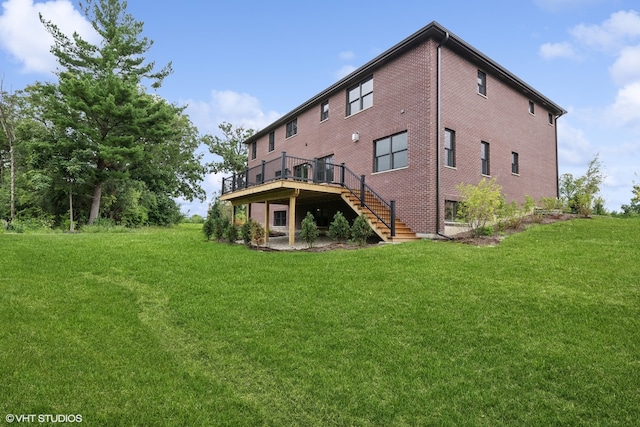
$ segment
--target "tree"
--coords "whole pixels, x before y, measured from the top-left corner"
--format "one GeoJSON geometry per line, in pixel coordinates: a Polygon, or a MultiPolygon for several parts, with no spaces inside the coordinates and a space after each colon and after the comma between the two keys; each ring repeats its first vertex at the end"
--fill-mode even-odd
{"type": "Polygon", "coordinates": [[[328,233],[329,237],[338,241],[343,242],[349,239],[351,231],[348,221],[340,211],[339,211],[334,215],[333,220],[329,226],[328,233]]]}
{"type": "Polygon", "coordinates": [[[316,222],[313,215],[308,211],[305,217],[301,223],[301,231],[300,236],[307,244],[309,248],[313,247],[319,235],[319,231],[317,227],[316,222]]]}
{"type": "MultiPolygon", "coordinates": [[[[9,154],[10,180],[10,221],[15,220],[15,180],[16,176],[15,153],[16,138],[15,125],[16,117],[14,97],[6,94],[3,88],[2,82],[0,79],[0,124],[4,133],[9,154]]],[[[4,161],[0,157],[0,168],[4,168],[4,161]]]]}
{"type": "Polygon", "coordinates": [[[474,235],[480,235],[486,232],[488,224],[496,219],[496,215],[501,205],[503,204],[502,187],[498,185],[495,178],[488,180],[484,178],[476,185],[460,184],[457,188],[463,200],[458,211],[458,216],[467,223],[468,223],[474,235]]]}
{"type": "Polygon", "coordinates": [[[623,215],[628,216],[635,216],[640,215],[640,184],[636,184],[634,183],[632,191],[632,197],[630,203],[622,205],[621,208],[623,212],[623,215]]]}
{"type": "Polygon", "coordinates": [[[204,136],[204,141],[208,146],[210,152],[221,157],[221,160],[212,162],[207,165],[211,173],[218,173],[222,172],[229,173],[242,173],[245,169],[247,165],[248,153],[248,147],[244,142],[256,132],[252,129],[245,130],[242,126],[236,127],[229,123],[223,122],[218,126],[222,133],[224,138],[208,135],[204,136]]]}
{"type": "Polygon", "coordinates": [[[373,234],[366,217],[363,213],[355,219],[351,228],[351,234],[355,243],[362,247],[368,238],[373,234]]]}
{"type": "Polygon", "coordinates": [[[146,94],[142,83],[149,81],[152,88],[160,87],[164,78],[172,72],[170,63],[159,71],[154,71],[155,62],[145,62],[144,54],[149,50],[153,43],[141,35],[144,23],[136,21],[126,11],[126,3],[118,0],[86,0],[86,5],[79,5],[102,40],[98,46],[84,40],[75,32],[71,40],[60,31],[56,25],[40,16],[41,21],[54,39],[52,50],[61,67],[57,73],[58,84],[44,84],[39,88],[46,103],[44,108],[45,120],[56,129],[55,143],[64,147],[63,153],[65,162],[75,158],[80,163],[91,166],[82,173],[86,181],[92,188],[92,202],[88,222],[92,224],[99,215],[104,184],[110,180],[126,178],[132,166],[149,158],[145,154],[145,145],[163,143],[166,137],[175,135],[171,125],[181,110],[146,94]]]}
{"type": "Polygon", "coordinates": [[[599,159],[599,154],[596,154],[593,159],[588,163],[586,174],[578,178],[574,178],[572,174],[562,174],[560,181],[560,197],[564,204],[573,212],[585,217],[590,216],[593,210],[599,206],[603,211],[604,201],[601,197],[597,197],[600,187],[604,180],[603,166],[599,159]]]}

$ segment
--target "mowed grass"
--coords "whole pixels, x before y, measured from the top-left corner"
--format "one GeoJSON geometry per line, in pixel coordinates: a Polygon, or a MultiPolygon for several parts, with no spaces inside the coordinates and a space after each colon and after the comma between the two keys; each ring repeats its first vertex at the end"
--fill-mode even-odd
{"type": "Polygon", "coordinates": [[[134,426],[243,425],[357,426],[474,425],[482,426],[567,425],[585,426],[634,425],[640,418],[640,220],[600,218],[536,226],[491,248],[430,241],[319,253],[258,252],[238,246],[204,242],[198,225],[120,234],[0,235],[0,412],[6,414],[82,414],[84,425],[134,426]]]}

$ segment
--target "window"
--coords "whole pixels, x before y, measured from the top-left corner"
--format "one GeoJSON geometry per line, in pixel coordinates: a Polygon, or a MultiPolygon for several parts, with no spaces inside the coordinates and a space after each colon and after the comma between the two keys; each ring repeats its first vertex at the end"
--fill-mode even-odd
{"type": "Polygon", "coordinates": [[[553,125],[554,121],[554,118],[552,113],[548,113],[548,123],[551,125],[553,125]]]}
{"type": "Polygon", "coordinates": [[[481,142],[481,164],[482,174],[485,175],[490,175],[490,147],[489,143],[485,142],[481,142]]]}
{"type": "Polygon", "coordinates": [[[347,116],[349,116],[372,106],[373,104],[373,78],[372,76],[346,91],[348,92],[347,100],[347,116]]]}
{"type": "Polygon", "coordinates": [[[304,164],[295,165],[293,169],[293,175],[295,179],[306,181],[308,179],[309,175],[310,164],[308,163],[302,163],[304,164]]]}
{"type": "Polygon", "coordinates": [[[274,211],[274,218],[273,225],[276,226],[286,226],[286,211],[282,210],[280,211],[274,211]]]}
{"type": "Polygon", "coordinates": [[[321,121],[327,120],[329,117],[329,101],[326,101],[321,104],[321,121]]]}
{"type": "Polygon", "coordinates": [[[448,222],[455,222],[457,219],[457,215],[458,203],[457,201],[445,200],[445,215],[444,220],[448,222]]]}
{"type": "Polygon", "coordinates": [[[408,166],[408,143],[407,132],[403,132],[377,141],[374,144],[374,151],[375,155],[374,166],[374,172],[379,172],[387,170],[396,169],[408,166]]]}
{"type": "Polygon", "coordinates": [[[334,159],[332,155],[317,159],[317,165],[316,178],[317,182],[326,182],[328,183],[333,182],[334,176],[334,159]]]}
{"type": "Polygon", "coordinates": [[[515,174],[519,174],[519,157],[518,153],[514,152],[512,152],[511,155],[511,160],[512,158],[511,165],[512,173],[515,174]]]}
{"type": "Polygon", "coordinates": [[[531,114],[535,114],[535,105],[533,101],[529,101],[529,113],[531,114]]]}
{"type": "Polygon", "coordinates": [[[274,151],[275,147],[275,132],[273,131],[269,133],[269,146],[268,151],[270,152],[274,151]]]}
{"type": "Polygon", "coordinates": [[[251,159],[256,159],[257,155],[257,141],[253,141],[251,145],[251,159]]]}
{"type": "Polygon", "coordinates": [[[445,165],[451,167],[455,167],[455,131],[449,129],[445,129],[445,140],[444,144],[445,154],[445,165]]]}
{"type": "Polygon", "coordinates": [[[297,134],[297,118],[296,118],[286,124],[286,137],[288,138],[293,136],[297,134]]]}
{"type": "Polygon", "coordinates": [[[479,94],[486,96],[487,91],[486,88],[486,74],[478,69],[477,77],[478,91],[479,94]]]}

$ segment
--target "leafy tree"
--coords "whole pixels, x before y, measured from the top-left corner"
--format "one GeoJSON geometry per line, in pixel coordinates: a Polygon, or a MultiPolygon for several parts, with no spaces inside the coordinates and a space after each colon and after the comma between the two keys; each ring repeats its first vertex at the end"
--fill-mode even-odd
{"type": "Polygon", "coordinates": [[[640,184],[634,184],[632,191],[632,197],[630,203],[622,205],[621,208],[623,212],[623,215],[628,216],[635,216],[640,215],[640,184]]]}
{"type": "Polygon", "coordinates": [[[351,234],[353,239],[359,246],[363,246],[366,242],[366,241],[373,233],[368,223],[365,215],[361,214],[355,219],[353,224],[351,228],[351,234]]]}
{"type": "Polygon", "coordinates": [[[1,79],[0,81],[0,127],[2,128],[4,139],[7,142],[0,147],[0,180],[2,180],[5,161],[4,160],[4,153],[8,152],[10,173],[10,221],[15,220],[15,190],[16,168],[15,156],[16,136],[16,117],[14,97],[5,93],[3,87],[1,79]]]}
{"type": "Polygon", "coordinates": [[[461,184],[457,187],[463,201],[458,211],[458,216],[469,225],[474,235],[479,235],[486,234],[489,230],[488,226],[490,222],[494,221],[499,209],[503,203],[502,187],[496,183],[496,177],[489,180],[483,178],[477,185],[461,184]]]}
{"type": "MultiPolygon", "coordinates": [[[[144,83],[150,82],[152,88],[160,87],[164,78],[172,72],[170,64],[155,72],[155,62],[145,62],[145,55],[153,43],[141,35],[143,25],[126,12],[126,3],[118,0],[88,0],[81,8],[102,40],[98,45],[91,44],[75,33],[71,39],[62,33],[55,24],[41,16],[41,21],[54,39],[52,50],[60,65],[57,84],[44,84],[37,86],[44,103],[43,120],[55,129],[53,143],[61,148],[55,151],[60,155],[60,164],[71,162],[91,189],[91,205],[88,222],[92,223],[99,215],[104,186],[112,180],[128,179],[136,166],[147,165],[139,170],[154,171],[152,178],[159,174],[159,180],[166,178],[176,164],[165,165],[162,158],[158,159],[157,154],[163,152],[168,141],[176,142],[185,126],[176,128],[182,109],[144,92],[144,83]]],[[[190,179],[198,178],[199,173],[190,161],[190,179]]],[[[168,144],[180,152],[181,146],[168,144]]],[[[149,179],[148,185],[152,187],[156,183],[149,179]]],[[[179,188],[173,193],[181,193],[185,188],[179,188]]],[[[194,185],[189,189],[199,193],[194,185]]]]}
{"type": "Polygon", "coordinates": [[[309,211],[307,213],[301,224],[301,231],[300,236],[310,248],[313,247],[319,235],[319,231],[317,227],[316,222],[313,216],[309,211]]]}
{"type": "Polygon", "coordinates": [[[240,173],[244,171],[247,165],[248,155],[248,147],[244,142],[256,132],[252,129],[245,130],[242,126],[236,127],[229,123],[223,122],[218,126],[223,135],[223,139],[217,136],[206,135],[203,140],[208,146],[211,153],[221,157],[221,160],[212,162],[207,165],[211,173],[218,173],[222,172],[231,173],[240,173]]]}
{"type": "Polygon", "coordinates": [[[328,234],[330,238],[337,240],[341,242],[348,240],[351,234],[351,230],[348,222],[342,213],[338,211],[334,216],[333,220],[329,226],[328,234]]]}
{"type": "Polygon", "coordinates": [[[565,174],[561,176],[560,183],[560,197],[564,204],[573,212],[585,217],[590,216],[593,210],[597,209],[599,213],[603,212],[604,201],[601,197],[597,197],[601,185],[604,180],[603,166],[599,159],[599,154],[596,154],[593,159],[589,162],[585,175],[575,179],[572,174],[565,174]]]}

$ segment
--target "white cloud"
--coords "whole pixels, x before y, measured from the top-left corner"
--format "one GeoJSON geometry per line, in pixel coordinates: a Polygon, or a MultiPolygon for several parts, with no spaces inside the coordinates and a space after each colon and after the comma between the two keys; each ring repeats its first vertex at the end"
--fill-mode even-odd
{"type": "Polygon", "coordinates": [[[335,74],[335,77],[339,80],[345,77],[349,74],[357,69],[358,68],[352,65],[345,65],[339,69],[335,74]]]}
{"type": "Polygon", "coordinates": [[[264,112],[261,107],[258,99],[246,93],[240,93],[228,90],[220,91],[212,90],[210,99],[205,101],[193,100],[189,100],[185,102],[188,106],[186,111],[190,116],[192,121],[202,133],[216,133],[218,129],[218,125],[224,121],[231,123],[235,126],[242,126],[248,129],[254,129],[259,130],[279,118],[282,114],[272,111],[264,112]]]}
{"type": "Polygon", "coordinates": [[[579,59],[580,55],[576,52],[574,47],[571,43],[567,42],[563,42],[559,43],[547,43],[543,44],[540,48],[540,55],[545,59],[565,58],[568,59],[579,59]]]}
{"type": "Polygon", "coordinates": [[[620,86],[623,86],[640,80],[640,45],[635,46],[630,46],[622,49],[618,58],[610,68],[610,73],[615,83],[620,86]]]}
{"type": "Polygon", "coordinates": [[[560,163],[570,165],[579,165],[586,164],[593,156],[593,149],[583,130],[574,127],[565,119],[561,119],[558,123],[558,159],[560,163]]]}
{"type": "Polygon", "coordinates": [[[18,63],[22,64],[22,71],[26,73],[50,73],[56,69],[56,58],[50,53],[50,49],[53,44],[53,38],[45,29],[39,18],[40,13],[45,20],[55,23],[63,33],[69,36],[76,32],[86,40],[95,43],[98,37],[91,25],[80,12],[76,10],[69,0],[55,0],[42,3],[35,3],[31,0],[8,0],[2,3],[3,12],[0,16],[0,47],[11,55],[18,63]]]}
{"type": "Polygon", "coordinates": [[[640,38],[640,14],[633,10],[629,11],[619,11],[614,13],[605,21],[600,25],[591,25],[581,24],[574,27],[569,31],[576,41],[588,47],[615,53],[625,45],[634,40],[640,38]]]}
{"type": "Polygon", "coordinates": [[[349,61],[355,58],[355,56],[354,52],[350,51],[344,51],[339,53],[339,58],[343,60],[349,61]]]}
{"type": "Polygon", "coordinates": [[[629,126],[637,130],[640,130],[640,81],[637,81],[626,86],[619,90],[614,104],[609,107],[607,114],[610,122],[626,126],[629,126]]]}

